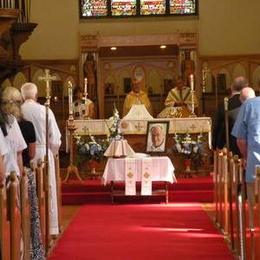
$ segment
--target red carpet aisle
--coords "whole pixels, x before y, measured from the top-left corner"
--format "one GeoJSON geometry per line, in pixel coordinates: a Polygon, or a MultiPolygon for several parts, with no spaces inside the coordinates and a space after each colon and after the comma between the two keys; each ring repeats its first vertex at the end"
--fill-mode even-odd
{"type": "Polygon", "coordinates": [[[213,226],[208,216],[199,203],[177,203],[165,205],[167,204],[125,205],[86,205],[81,208],[79,212],[58,243],[52,255],[49,259],[54,260],[68,260],[95,259],[99,260],[108,259],[132,260],[185,259],[233,259],[222,237],[213,226]]]}

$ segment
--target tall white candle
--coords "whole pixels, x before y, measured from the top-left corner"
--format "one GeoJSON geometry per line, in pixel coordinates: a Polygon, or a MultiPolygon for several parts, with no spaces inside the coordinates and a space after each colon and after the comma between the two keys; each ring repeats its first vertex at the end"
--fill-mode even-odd
{"type": "Polygon", "coordinates": [[[87,78],[84,78],[84,93],[86,97],[87,95],[87,86],[88,82],[87,78]]]}
{"type": "Polygon", "coordinates": [[[68,99],[69,111],[69,115],[73,115],[73,92],[72,94],[73,90],[73,86],[71,81],[68,81],[68,99]]]}
{"type": "Polygon", "coordinates": [[[192,92],[194,89],[194,75],[192,74],[190,74],[190,86],[192,92]]]}

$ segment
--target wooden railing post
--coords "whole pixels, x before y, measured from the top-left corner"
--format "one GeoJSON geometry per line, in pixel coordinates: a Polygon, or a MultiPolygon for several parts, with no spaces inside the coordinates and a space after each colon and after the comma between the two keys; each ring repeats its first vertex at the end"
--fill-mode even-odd
{"type": "Polygon", "coordinates": [[[222,169],[223,189],[223,216],[223,227],[224,235],[227,236],[228,236],[229,230],[229,223],[228,212],[229,208],[228,201],[229,196],[228,195],[228,183],[229,179],[228,174],[229,176],[228,169],[228,163],[227,154],[227,150],[225,147],[223,150],[222,165],[222,169]]]}
{"type": "Polygon", "coordinates": [[[222,155],[223,157],[222,151],[218,150],[217,153],[217,162],[216,169],[217,167],[216,176],[216,225],[220,227],[221,227],[221,169],[222,155]]]}
{"type": "Polygon", "coordinates": [[[10,216],[11,238],[11,260],[16,260],[21,259],[21,220],[19,194],[19,183],[15,172],[11,172],[10,177],[10,183],[8,184],[9,188],[9,195],[9,204],[10,216]]]}
{"type": "Polygon", "coordinates": [[[31,220],[30,211],[30,206],[28,192],[28,174],[26,169],[25,169],[21,176],[20,184],[21,196],[21,219],[22,223],[21,224],[23,239],[24,250],[23,259],[25,260],[30,259],[30,248],[31,244],[30,227],[31,220]]]}
{"type": "Polygon", "coordinates": [[[7,197],[5,185],[2,181],[0,184],[0,259],[5,260],[9,260],[10,258],[10,223],[7,218],[7,197]]]}
{"type": "Polygon", "coordinates": [[[56,184],[57,192],[57,199],[58,217],[59,231],[61,234],[62,230],[62,205],[61,188],[61,183],[60,170],[60,166],[59,155],[55,155],[57,156],[54,156],[55,164],[56,184]]]}
{"type": "Polygon", "coordinates": [[[234,160],[232,152],[229,152],[228,161],[228,170],[229,174],[228,187],[228,191],[229,209],[229,228],[231,247],[232,251],[236,250],[235,249],[234,234],[234,217],[235,211],[234,213],[235,206],[234,187],[234,160]]]}
{"type": "Polygon", "coordinates": [[[241,159],[239,159],[236,164],[237,169],[236,170],[238,177],[238,192],[237,196],[238,204],[238,214],[239,234],[239,256],[241,260],[247,259],[246,258],[246,234],[245,215],[245,184],[244,180],[242,163],[241,159]]]}

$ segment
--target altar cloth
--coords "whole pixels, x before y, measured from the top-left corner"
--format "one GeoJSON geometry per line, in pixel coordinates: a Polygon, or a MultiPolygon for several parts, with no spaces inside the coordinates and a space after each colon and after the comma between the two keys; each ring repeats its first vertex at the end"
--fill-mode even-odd
{"type": "MultiPolygon", "coordinates": [[[[152,163],[152,174],[151,181],[163,181],[171,183],[177,182],[176,178],[174,174],[174,167],[170,159],[166,156],[156,157],[151,157],[152,163]]],[[[105,170],[102,178],[104,185],[112,181],[117,182],[125,182],[125,168],[126,158],[109,158],[106,164],[105,170]]],[[[136,181],[142,181],[142,158],[131,158],[135,161],[137,172],[135,177],[136,181]]]]}

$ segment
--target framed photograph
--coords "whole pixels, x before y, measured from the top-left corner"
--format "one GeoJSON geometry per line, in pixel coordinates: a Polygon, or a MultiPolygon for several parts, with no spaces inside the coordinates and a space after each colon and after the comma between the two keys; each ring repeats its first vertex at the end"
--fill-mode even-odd
{"type": "Polygon", "coordinates": [[[158,153],[162,152],[162,153],[166,151],[166,146],[168,133],[169,125],[169,121],[148,121],[147,127],[146,144],[146,152],[149,153],[158,153]]]}

